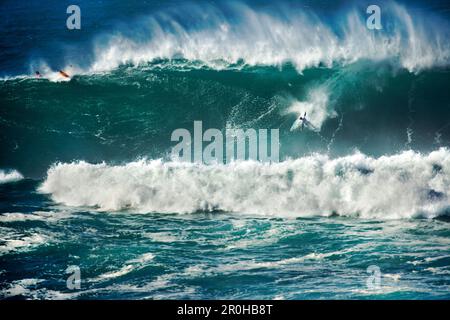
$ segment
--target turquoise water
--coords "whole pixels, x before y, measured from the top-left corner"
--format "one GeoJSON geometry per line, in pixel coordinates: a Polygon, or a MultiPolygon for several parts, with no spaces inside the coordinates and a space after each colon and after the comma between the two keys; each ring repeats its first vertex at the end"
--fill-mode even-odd
{"type": "Polygon", "coordinates": [[[382,2],[384,30],[371,31],[364,27],[366,3],[356,1],[328,3],[284,1],[275,4],[262,1],[227,2],[123,1],[79,1],[83,19],[80,31],[66,31],[66,3],[50,1],[25,3],[5,0],[0,6],[0,268],[0,299],[450,299],[450,94],[448,5],[441,1],[382,2]],[[194,121],[202,121],[204,129],[280,129],[280,163],[241,161],[225,164],[182,163],[171,159],[171,132],[182,127],[192,132],[194,121]],[[311,125],[305,130],[292,130],[294,121],[306,112],[311,125]],[[68,80],[57,75],[60,68],[72,75],[68,80]],[[79,270],[79,289],[72,281],[79,270]],[[38,69],[42,78],[33,76],[38,69]]]}

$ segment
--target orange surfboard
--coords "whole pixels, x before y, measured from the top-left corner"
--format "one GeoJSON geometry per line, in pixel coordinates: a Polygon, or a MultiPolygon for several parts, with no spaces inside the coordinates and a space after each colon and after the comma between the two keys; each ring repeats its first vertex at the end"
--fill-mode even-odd
{"type": "Polygon", "coordinates": [[[70,78],[70,76],[65,72],[61,70],[59,71],[60,75],[64,76],[62,77],[70,78]]]}

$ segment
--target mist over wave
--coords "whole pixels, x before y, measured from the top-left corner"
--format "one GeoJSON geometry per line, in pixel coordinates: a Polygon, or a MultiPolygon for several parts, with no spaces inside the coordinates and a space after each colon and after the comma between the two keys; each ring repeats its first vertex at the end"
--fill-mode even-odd
{"type": "Polygon", "coordinates": [[[122,165],[94,164],[79,162],[54,164],[48,171],[47,177],[38,191],[48,194],[56,202],[71,206],[85,206],[97,208],[102,211],[113,211],[128,210],[135,212],[190,213],[200,211],[219,211],[270,216],[285,216],[298,217],[340,215],[357,216],[363,218],[391,219],[421,217],[431,218],[448,213],[450,193],[448,187],[450,180],[450,151],[443,148],[429,154],[421,154],[410,151],[391,156],[372,158],[359,153],[335,159],[320,154],[271,164],[248,161],[231,163],[226,165],[205,165],[157,160],[149,161],[143,160],[122,165]]]}

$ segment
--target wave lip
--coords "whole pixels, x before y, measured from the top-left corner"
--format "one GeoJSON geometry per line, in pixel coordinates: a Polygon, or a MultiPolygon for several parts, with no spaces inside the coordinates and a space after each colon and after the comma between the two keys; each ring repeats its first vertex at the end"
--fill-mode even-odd
{"type": "Polygon", "coordinates": [[[4,171],[6,170],[0,170],[0,184],[2,184],[20,181],[20,180],[24,179],[23,175],[19,172],[16,170],[4,171]]]}
{"type": "Polygon", "coordinates": [[[139,213],[192,213],[202,211],[220,211],[272,216],[300,217],[342,215],[373,219],[396,219],[420,217],[432,218],[447,214],[450,207],[450,150],[443,148],[425,155],[411,151],[403,152],[395,155],[372,158],[360,153],[334,159],[321,154],[270,164],[251,161],[236,162],[228,164],[208,165],[157,160],[141,160],[122,165],[92,164],[84,162],[62,163],[55,164],[48,170],[46,179],[39,188],[40,192],[48,194],[56,202],[71,206],[88,206],[103,211],[119,211],[126,210],[139,213]]]}

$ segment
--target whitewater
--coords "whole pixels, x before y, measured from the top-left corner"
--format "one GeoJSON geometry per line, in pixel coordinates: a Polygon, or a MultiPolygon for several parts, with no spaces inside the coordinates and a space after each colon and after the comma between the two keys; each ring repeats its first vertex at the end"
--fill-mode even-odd
{"type": "Polygon", "coordinates": [[[189,213],[219,211],[270,216],[301,217],[338,215],[380,219],[394,219],[419,217],[432,218],[447,214],[449,209],[450,153],[446,148],[424,155],[410,151],[396,155],[372,158],[359,153],[331,160],[325,155],[318,155],[271,164],[266,164],[254,161],[240,161],[225,165],[207,165],[177,162],[164,162],[160,160],[143,160],[122,165],[90,164],[85,162],[61,163],[50,167],[45,180],[39,188],[40,192],[49,194],[53,201],[71,206],[92,207],[102,211],[118,211],[125,210],[133,212],[189,213]]]}

